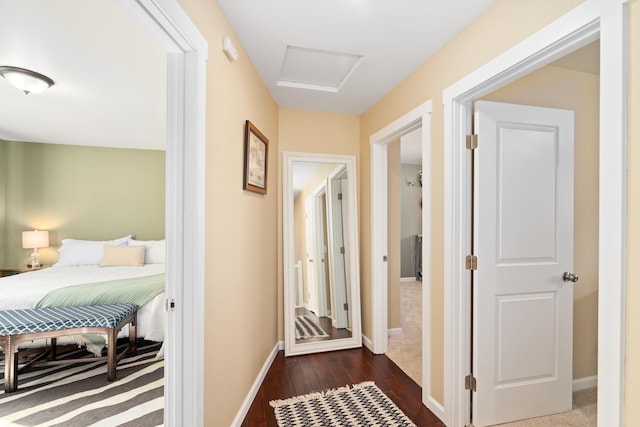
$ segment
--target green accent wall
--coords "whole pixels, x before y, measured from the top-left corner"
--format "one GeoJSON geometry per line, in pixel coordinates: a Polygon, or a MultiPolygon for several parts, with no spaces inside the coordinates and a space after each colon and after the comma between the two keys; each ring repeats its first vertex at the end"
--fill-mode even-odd
{"type": "Polygon", "coordinates": [[[21,231],[37,229],[50,231],[50,248],[40,249],[42,263],[49,264],[57,261],[60,241],[65,238],[96,240],[106,240],[131,234],[139,240],[164,239],[165,221],[165,151],[143,150],[63,145],[7,141],[0,141],[0,266],[16,266],[26,264],[31,250],[22,248],[21,231]]]}

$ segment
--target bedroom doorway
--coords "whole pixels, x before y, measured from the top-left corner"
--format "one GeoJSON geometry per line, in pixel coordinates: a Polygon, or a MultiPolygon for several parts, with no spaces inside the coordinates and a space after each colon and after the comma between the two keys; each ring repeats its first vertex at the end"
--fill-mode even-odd
{"type": "Polygon", "coordinates": [[[462,165],[467,155],[464,142],[470,123],[472,101],[599,38],[601,51],[599,103],[600,124],[599,177],[600,198],[598,207],[600,215],[598,276],[601,286],[606,286],[606,292],[599,292],[598,313],[598,425],[621,425],[624,414],[622,394],[624,375],[624,299],[625,279],[624,262],[626,255],[624,240],[625,211],[626,128],[624,124],[627,74],[626,64],[626,26],[627,18],[625,2],[601,4],[586,2],[523,42],[445,90],[443,94],[445,109],[446,185],[449,191],[445,196],[445,246],[451,249],[445,252],[445,282],[449,284],[445,290],[445,340],[445,389],[449,390],[445,396],[446,418],[448,425],[466,425],[469,420],[469,398],[464,389],[464,378],[469,356],[467,323],[468,315],[465,309],[469,303],[466,285],[468,273],[465,266],[453,261],[469,253],[468,231],[464,225],[469,223],[470,205],[462,195],[468,191],[469,174],[462,165]]]}
{"type": "Polygon", "coordinates": [[[207,42],[176,0],[141,2],[114,0],[127,13],[163,45],[167,54],[166,210],[165,214],[167,247],[166,296],[165,386],[164,425],[203,425],[204,409],[203,397],[204,381],[204,256],[205,106],[206,63],[208,52],[207,42]]]}

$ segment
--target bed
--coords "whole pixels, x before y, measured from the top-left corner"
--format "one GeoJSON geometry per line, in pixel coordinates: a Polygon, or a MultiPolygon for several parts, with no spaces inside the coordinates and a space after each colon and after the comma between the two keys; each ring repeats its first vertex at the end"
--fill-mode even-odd
{"type": "MultiPolygon", "coordinates": [[[[160,342],[164,341],[164,302],[165,240],[151,241],[139,241],[127,237],[106,241],[95,241],[64,239],[59,250],[60,256],[58,262],[51,267],[16,275],[0,278],[0,310],[32,308],[69,305],[101,304],[100,300],[94,302],[86,298],[98,298],[90,294],[92,289],[100,292],[100,299],[111,298],[129,298],[129,294],[125,297],[120,289],[131,289],[139,293],[135,295],[136,301],[116,301],[137,303],[139,306],[136,333],[137,337],[152,341],[160,342]],[[138,283],[153,282],[152,288],[145,288],[144,293],[138,289],[138,283]]],[[[85,336],[76,336],[57,341],[61,344],[73,343],[86,346],[88,350],[98,354],[105,344],[85,336]]],[[[124,328],[117,337],[128,337],[128,328],[124,328]]],[[[27,346],[41,346],[45,343],[35,342],[27,346]]]]}

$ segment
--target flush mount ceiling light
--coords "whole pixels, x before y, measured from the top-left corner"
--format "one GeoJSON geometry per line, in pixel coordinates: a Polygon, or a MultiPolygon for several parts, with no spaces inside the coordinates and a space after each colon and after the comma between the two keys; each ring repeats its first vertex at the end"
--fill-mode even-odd
{"type": "Polygon", "coordinates": [[[327,51],[291,46],[287,47],[280,74],[280,78],[277,82],[277,86],[289,87],[337,93],[361,60],[362,56],[353,54],[327,51]]]}
{"type": "Polygon", "coordinates": [[[33,93],[39,93],[54,85],[54,81],[50,78],[44,75],[27,69],[10,66],[0,66],[0,75],[6,79],[9,83],[26,94],[33,93]]]}

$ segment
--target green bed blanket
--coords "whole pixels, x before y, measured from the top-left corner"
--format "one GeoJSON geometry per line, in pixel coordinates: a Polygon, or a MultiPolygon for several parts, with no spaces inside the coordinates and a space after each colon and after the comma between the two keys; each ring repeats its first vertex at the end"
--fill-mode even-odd
{"type": "Polygon", "coordinates": [[[93,283],[69,286],[51,291],[37,303],[36,308],[110,304],[123,303],[135,304],[141,307],[163,291],[165,284],[165,277],[164,273],[155,275],[93,283]]]}

